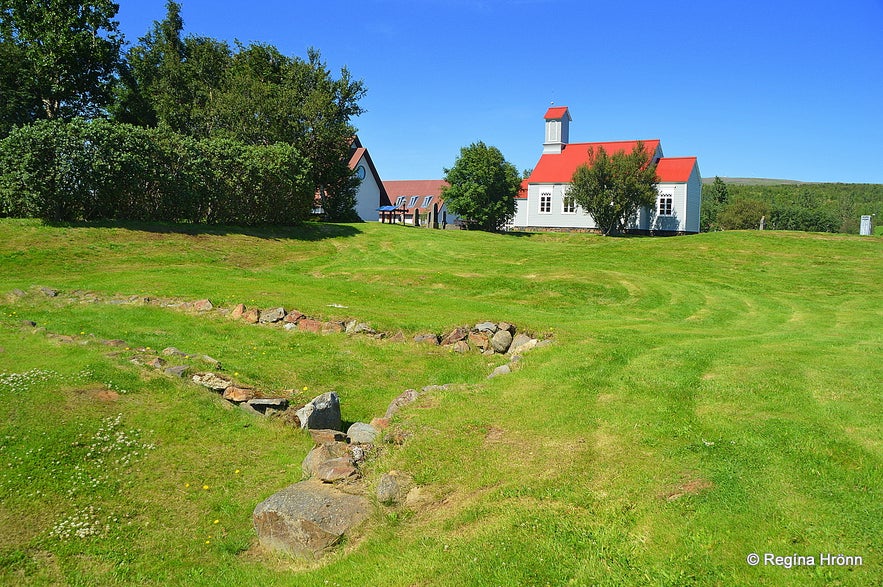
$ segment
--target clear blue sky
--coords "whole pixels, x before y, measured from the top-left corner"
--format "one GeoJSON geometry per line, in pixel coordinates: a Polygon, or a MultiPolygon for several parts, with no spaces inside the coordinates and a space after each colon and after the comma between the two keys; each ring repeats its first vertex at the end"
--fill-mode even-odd
{"type": "MultiPolygon", "coordinates": [[[[820,181],[883,183],[883,0],[648,1],[492,0],[234,1],[226,0],[182,0],[186,34],[271,43],[288,55],[304,56],[308,46],[319,48],[333,71],[345,65],[369,90],[362,104],[368,111],[354,121],[383,179],[434,179],[454,163],[460,148],[478,140],[499,147],[507,159],[521,169],[534,167],[542,149],[544,112],[551,103],[570,106],[572,142],[660,138],[666,156],[698,156],[702,176],[759,177],[820,181]]],[[[120,0],[119,26],[132,44],[165,14],[165,0],[120,0]]]]}

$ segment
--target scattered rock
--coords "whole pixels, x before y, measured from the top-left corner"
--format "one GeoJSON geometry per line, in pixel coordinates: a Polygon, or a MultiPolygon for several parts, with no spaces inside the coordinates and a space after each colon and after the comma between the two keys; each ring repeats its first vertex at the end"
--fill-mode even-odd
{"type": "Polygon", "coordinates": [[[499,330],[498,325],[492,322],[483,322],[475,325],[474,330],[481,332],[485,332],[491,335],[495,333],[499,330]]]}
{"type": "Polygon", "coordinates": [[[173,366],[165,369],[164,372],[165,374],[176,377],[183,378],[187,372],[189,368],[188,366],[173,366]]]}
{"type": "Polygon", "coordinates": [[[146,365],[155,369],[162,369],[166,366],[166,361],[158,357],[156,357],[146,363],[146,365]]]}
{"type": "Polygon", "coordinates": [[[494,351],[501,354],[507,352],[511,343],[513,338],[511,334],[508,330],[498,330],[491,339],[491,345],[494,351]]]}
{"type": "Polygon", "coordinates": [[[452,345],[458,342],[462,341],[468,337],[469,331],[466,327],[458,327],[453,330],[442,339],[440,343],[442,345],[452,345]]]}
{"type": "Polygon", "coordinates": [[[221,362],[207,355],[201,355],[199,358],[202,362],[207,363],[211,368],[221,370],[221,362]]]}
{"type": "Polygon", "coordinates": [[[193,303],[193,309],[199,312],[204,312],[212,310],[214,307],[212,303],[207,299],[203,299],[197,301],[193,303]]]}
{"type": "Polygon", "coordinates": [[[342,424],[339,398],[335,392],[328,392],[316,397],[296,412],[301,428],[314,429],[330,429],[339,430],[342,424]]]}
{"type": "Polygon", "coordinates": [[[284,322],[287,323],[295,324],[305,317],[300,311],[292,310],[287,313],[283,319],[284,322]]]}
{"type": "Polygon", "coordinates": [[[509,364],[504,364],[494,369],[492,373],[487,378],[493,378],[501,375],[505,375],[511,373],[511,369],[509,364]]]}
{"type": "Polygon", "coordinates": [[[452,351],[463,354],[469,352],[470,348],[468,343],[464,340],[460,340],[452,345],[452,351]]]}
{"type": "Polygon", "coordinates": [[[283,326],[284,330],[289,331],[297,329],[297,324],[295,323],[288,322],[284,322],[283,326]]]}
{"type": "Polygon", "coordinates": [[[514,335],[516,331],[516,326],[507,322],[501,322],[497,324],[499,330],[503,330],[507,331],[511,334],[514,335]]]}
{"type": "Polygon", "coordinates": [[[490,347],[490,339],[486,333],[482,332],[471,332],[468,336],[468,340],[471,345],[477,348],[482,351],[487,351],[490,347]]]}
{"type": "Polygon", "coordinates": [[[222,377],[210,372],[205,373],[198,373],[192,377],[193,382],[208,388],[218,393],[222,393],[229,387],[232,385],[232,381],[226,378],[222,377]]]}
{"type": "Polygon", "coordinates": [[[298,330],[304,332],[310,332],[318,334],[322,331],[322,323],[321,321],[309,318],[304,318],[297,322],[298,330]]]}
{"type": "Polygon", "coordinates": [[[327,460],[320,463],[316,468],[316,477],[326,483],[332,483],[345,480],[351,477],[359,476],[359,473],[352,460],[349,456],[345,456],[327,460]]]}
{"type": "Polygon", "coordinates": [[[255,394],[254,390],[249,388],[239,387],[232,385],[224,390],[222,397],[225,399],[234,403],[239,403],[246,402],[253,399],[255,394]]]}
{"type": "Polygon", "coordinates": [[[274,323],[282,321],[286,317],[286,312],[283,307],[279,307],[261,311],[260,315],[259,322],[263,324],[274,323]]]}
{"type": "Polygon", "coordinates": [[[409,509],[418,510],[433,502],[433,497],[425,488],[418,486],[411,488],[407,493],[403,504],[409,509]]]}
{"type": "Polygon", "coordinates": [[[379,434],[379,430],[370,424],[360,422],[356,422],[349,427],[347,434],[352,444],[373,444],[376,438],[379,434]]]}
{"type": "Polygon", "coordinates": [[[389,338],[390,341],[396,343],[402,343],[406,341],[406,338],[402,330],[398,331],[389,338]]]}
{"type": "Polygon", "coordinates": [[[323,322],[321,329],[322,334],[341,333],[345,331],[345,327],[343,323],[339,322],[335,322],[323,322]]]}
{"type": "Polygon", "coordinates": [[[319,445],[332,444],[336,442],[346,442],[347,436],[341,431],[329,429],[310,429],[309,432],[314,442],[319,445]]]}
{"type": "Polygon", "coordinates": [[[253,309],[248,310],[243,314],[242,319],[245,322],[251,324],[256,324],[259,322],[261,314],[260,310],[256,308],[251,308],[253,309]]]}
{"type": "Polygon", "coordinates": [[[413,389],[408,389],[401,394],[390,403],[385,413],[384,418],[391,419],[394,415],[401,407],[410,403],[417,399],[418,395],[419,395],[417,391],[413,389]]]}
{"type": "Polygon", "coordinates": [[[230,317],[236,320],[241,319],[247,309],[245,305],[241,303],[238,303],[231,312],[230,317]]]}
{"type": "Polygon", "coordinates": [[[164,356],[178,356],[188,358],[192,356],[181,351],[175,347],[167,347],[161,351],[164,356]]]}
{"type": "Polygon", "coordinates": [[[253,409],[262,414],[267,414],[270,410],[283,411],[287,409],[289,403],[287,399],[283,398],[255,398],[245,402],[253,409]]]}
{"type": "Polygon", "coordinates": [[[413,484],[413,480],[411,476],[406,473],[395,471],[391,471],[382,475],[378,483],[376,491],[378,502],[389,505],[400,503],[404,500],[413,484]]]}
{"type": "Polygon", "coordinates": [[[21,320],[21,325],[25,327],[36,327],[37,325],[38,324],[34,321],[30,320],[21,320]]]}
{"type": "Polygon", "coordinates": [[[25,297],[27,294],[23,290],[16,288],[12,290],[11,294],[15,297],[25,297]]]}
{"type": "Polygon", "coordinates": [[[368,324],[363,322],[358,322],[354,320],[350,320],[346,325],[345,332],[348,334],[359,334],[374,335],[378,333],[368,324]]]}
{"type": "Polygon", "coordinates": [[[58,290],[46,287],[40,287],[39,290],[42,294],[48,297],[57,297],[59,293],[58,290]]]}
{"type": "Polygon", "coordinates": [[[345,441],[336,441],[334,442],[321,444],[310,451],[304,459],[302,463],[302,471],[305,477],[309,478],[318,474],[318,469],[319,465],[326,461],[347,456],[348,454],[348,447],[345,441]]]}
{"type": "Polygon", "coordinates": [[[416,335],[413,339],[415,343],[424,343],[434,345],[439,345],[439,338],[437,334],[431,333],[423,333],[416,335]]]}
{"type": "Polygon", "coordinates": [[[253,515],[253,523],[261,544],[267,549],[281,551],[293,556],[311,559],[320,557],[342,538],[344,534],[365,520],[370,514],[370,504],[365,497],[341,492],[328,485],[313,481],[302,481],[274,494],[255,508],[253,515]]]}

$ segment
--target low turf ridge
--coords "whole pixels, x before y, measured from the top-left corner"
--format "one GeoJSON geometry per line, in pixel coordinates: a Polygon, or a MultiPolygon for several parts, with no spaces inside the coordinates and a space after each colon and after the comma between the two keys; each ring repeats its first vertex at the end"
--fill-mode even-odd
{"type": "Polygon", "coordinates": [[[0,227],[0,584],[389,585],[869,585],[883,577],[883,385],[883,295],[883,242],[879,238],[797,233],[726,232],[674,238],[611,238],[573,234],[490,234],[369,224],[245,230],[163,225],[51,225],[5,218],[0,227]],[[418,511],[382,508],[334,553],[317,563],[298,562],[260,551],[250,521],[255,504],[301,477],[300,462],[312,444],[306,436],[274,420],[254,418],[191,384],[139,368],[95,341],[106,337],[155,350],[170,346],[220,359],[226,374],[262,389],[293,389],[301,400],[336,389],[347,421],[369,420],[405,389],[449,382],[458,385],[428,393],[398,414],[393,424],[410,434],[402,447],[386,446],[364,471],[370,488],[390,468],[411,472],[433,500],[418,511]],[[359,318],[382,332],[439,332],[486,320],[503,320],[555,342],[526,354],[515,373],[489,380],[484,377],[504,360],[360,337],[292,333],[154,306],[72,302],[67,292],[87,290],[105,297],[139,295],[265,307],[284,305],[321,318],[359,318]],[[766,555],[815,557],[816,565],[765,565],[766,555]],[[819,565],[820,554],[862,556],[862,565],[819,565]],[[60,289],[59,298],[42,297],[33,286],[60,289]],[[46,334],[74,335],[77,344],[65,344],[46,334]],[[757,567],[745,562],[751,552],[762,556],[757,567]],[[46,331],[22,325],[31,319],[46,331]]]}

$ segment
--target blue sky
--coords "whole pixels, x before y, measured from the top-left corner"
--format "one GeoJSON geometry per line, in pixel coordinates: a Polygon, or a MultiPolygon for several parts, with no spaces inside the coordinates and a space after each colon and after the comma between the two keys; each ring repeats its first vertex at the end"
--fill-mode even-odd
{"type": "MultiPolygon", "coordinates": [[[[354,121],[383,179],[435,179],[454,163],[460,148],[478,140],[498,147],[518,169],[533,168],[542,149],[544,112],[551,103],[570,106],[572,142],[660,138],[666,156],[698,156],[702,176],[757,177],[819,181],[883,183],[883,0],[778,0],[727,2],[712,0],[601,2],[593,0],[444,0],[282,1],[182,0],[186,34],[271,43],[288,55],[304,56],[308,46],[319,48],[333,71],[345,66],[369,88],[362,105],[368,111],[354,121]]],[[[131,44],[165,14],[165,0],[120,0],[119,25],[131,44]]]]}

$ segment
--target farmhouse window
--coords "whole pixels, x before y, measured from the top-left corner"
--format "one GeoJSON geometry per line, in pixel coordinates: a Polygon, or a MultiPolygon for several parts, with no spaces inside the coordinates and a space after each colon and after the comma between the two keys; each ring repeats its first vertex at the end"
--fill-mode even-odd
{"type": "Polygon", "coordinates": [[[432,195],[427,195],[429,196],[425,196],[422,206],[422,207],[426,208],[429,207],[433,197],[432,195]]]}
{"type": "Polygon", "coordinates": [[[408,208],[413,208],[417,203],[419,196],[412,196],[408,205],[408,208]]]}
{"type": "Polygon", "coordinates": [[[670,194],[660,194],[658,202],[658,216],[671,216],[673,213],[673,196],[670,194]]]}
{"type": "Polygon", "coordinates": [[[397,207],[402,206],[406,200],[406,196],[400,196],[396,199],[395,206],[397,207]]]}
{"type": "Polygon", "coordinates": [[[539,213],[543,213],[546,214],[551,213],[551,193],[544,193],[540,195],[539,209],[539,213]]]}
{"type": "Polygon", "coordinates": [[[573,196],[564,196],[562,204],[562,213],[567,214],[572,214],[576,212],[576,204],[575,200],[573,196]]]}

